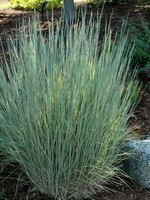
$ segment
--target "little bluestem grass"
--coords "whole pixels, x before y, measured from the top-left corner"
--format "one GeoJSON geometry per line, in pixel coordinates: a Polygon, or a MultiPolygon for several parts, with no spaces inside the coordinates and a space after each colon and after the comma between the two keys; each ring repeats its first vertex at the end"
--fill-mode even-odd
{"type": "Polygon", "coordinates": [[[134,83],[135,74],[131,75],[127,85],[126,82],[132,55],[132,48],[127,43],[127,36],[122,32],[121,36],[112,41],[112,35],[110,26],[107,26],[103,40],[99,42],[99,35],[102,27],[98,21],[93,22],[92,16],[87,27],[84,16],[82,16],[82,23],[78,23],[70,29],[61,30],[61,26],[59,23],[55,28],[50,26],[46,40],[39,29],[39,21],[34,19],[30,26],[23,30],[16,43],[11,39],[9,43],[10,61],[5,63],[7,78],[2,70],[0,74],[0,126],[1,132],[0,136],[1,148],[4,154],[8,155],[18,162],[36,188],[41,192],[59,199],[65,199],[73,197],[84,197],[92,194],[94,190],[103,189],[103,185],[119,172],[119,168],[118,164],[122,158],[123,154],[121,150],[131,130],[127,126],[127,122],[132,114],[133,108],[132,99],[137,87],[134,83]]]}

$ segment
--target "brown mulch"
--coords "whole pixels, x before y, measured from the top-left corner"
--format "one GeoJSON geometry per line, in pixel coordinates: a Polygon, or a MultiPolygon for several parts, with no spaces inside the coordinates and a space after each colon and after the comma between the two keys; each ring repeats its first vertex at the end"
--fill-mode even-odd
{"type": "Polygon", "coordinates": [[[8,3],[10,1],[8,0],[1,0],[0,3],[8,3]]]}
{"type": "MultiPolygon", "coordinates": [[[[6,200],[50,200],[50,198],[35,191],[32,191],[32,187],[30,182],[20,170],[18,169],[16,164],[8,164],[0,175],[0,192],[3,192],[5,194],[6,200]]],[[[128,180],[124,182],[128,184],[121,183],[118,185],[110,185],[111,188],[115,190],[115,192],[111,191],[112,192],[102,192],[94,197],[94,199],[103,200],[150,200],[150,193],[147,189],[140,186],[128,180]]],[[[113,28],[117,29],[121,23],[122,17],[128,16],[129,20],[133,20],[138,23],[143,17],[150,21],[150,7],[136,7],[133,5],[128,4],[124,5],[113,5],[109,4],[105,6],[103,15],[105,19],[107,17],[109,18],[110,14],[112,17],[113,28]]],[[[143,137],[150,134],[150,90],[146,89],[146,84],[142,87],[144,87],[141,97],[141,99],[135,111],[135,116],[132,118],[131,123],[134,127],[134,133],[143,137]]],[[[0,35],[2,42],[4,46],[4,49],[7,53],[6,42],[6,37],[16,31],[16,22],[18,22],[20,18],[24,17],[24,16],[28,17],[33,12],[7,9],[5,10],[0,10],[0,35]]],[[[91,4],[86,5],[88,13],[92,12],[96,14],[97,10],[101,10],[101,7],[96,7],[98,6],[91,4]]],[[[54,10],[54,16],[57,20],[60,16],[61,12],[60,10],[54,10]]],[[[46,16],[43,22],[42,20],[42,26],[45,27],[46,25],[46,16]]],[[[0,58],[3,58],[3,54],[0,46],[0,58]]],[[[1,3],[7,0],[0,0],[0,4],[1,3]]]]}

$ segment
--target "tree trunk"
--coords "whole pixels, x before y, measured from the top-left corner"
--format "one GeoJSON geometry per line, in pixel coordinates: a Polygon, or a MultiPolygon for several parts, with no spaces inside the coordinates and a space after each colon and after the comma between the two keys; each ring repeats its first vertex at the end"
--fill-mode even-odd
{"type": "Polygon", "coordinates": [[[73,23],[75,15],[75,9],[74,0],[65,0],[63,1],[64,5],[64,13],[65,21],[67,25],[71,25],[73,23]]]}

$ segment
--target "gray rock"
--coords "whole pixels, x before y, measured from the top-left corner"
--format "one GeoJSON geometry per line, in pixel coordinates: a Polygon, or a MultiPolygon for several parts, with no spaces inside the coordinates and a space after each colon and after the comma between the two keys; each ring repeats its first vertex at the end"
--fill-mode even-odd
{"type": "Polygon", "coordinates": [[[145,140],[133,140],[128,143],[127,144],[124,149],[126,151],[131,151],[132,153],[132,154],[128,159],[124,161],[124,168],[125,170],[130,176],[132,178],[140,185],[150,189],[150,136],[145,140]]]}

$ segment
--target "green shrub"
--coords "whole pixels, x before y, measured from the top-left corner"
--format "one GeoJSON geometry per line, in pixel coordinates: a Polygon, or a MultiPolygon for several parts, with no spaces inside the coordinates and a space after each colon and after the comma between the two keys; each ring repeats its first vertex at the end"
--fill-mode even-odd
{"type": "Polygon", "coordinates": [[[71,29],[67,29],[64,41],[64,32],[59,24],[55,28],[49,27],[49,31],[48,38],[43,38],[42,33],[37,30],[37,22],[33,21],[32,25],[25,30],[19,37],[17,43],[11,42],[9,47],[10,57],[10,65],[6,60],[7,79],[2,70],[0,74],[0,126],[1,130],[0,139],[1,147],[5,153],[13,158],[18,162],[29,178],[39,191],[59,199],[65,199],[70,197],[88,196],[96,189],[102,189],[104,184],[111,178],[119,173],[119,164],[123,154],[121,150],[130,131],[127,126],[127,122],[132,113],[133,106],[132,99],[137,86],[133,86],[134,74],[126,86],[126,83],[130,62],[132,55],[132,49],[127,46],[127,37],[123,35],[117,40],[112,43],[111,29],[108,26],[102,43],[102,49],[99,51],[99,43],[100,25],[98,21],[94,26],[91,18],[87,27],[83,16],[82,23],[75,26],[71,29]]]}
{"type": "MultiPolygon", "coordinates": [[[[35,9],[40,8],[42,2],[43,4],[44,0],[11,0],[11,7],[14,8],[18,8],[31,9],[35,9]]],[[[61,4],[62,0],[49,0],[47,6],[47,8],[59,7],[61,4]]]]}
{"type": "Polygon", "coordinates": [[[150,23],[144,20],[143,19],[140,23],[136,24],[132,23],[133,24],[129,24],[130,34],[130,40],[135,42],[135,50],[132,62],[132,66],[138,66],[139,70],[139,74],[143,76],[143,74],[145,79],[149,79],[150,77],[150,23]]]}

